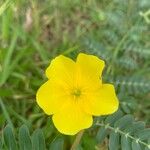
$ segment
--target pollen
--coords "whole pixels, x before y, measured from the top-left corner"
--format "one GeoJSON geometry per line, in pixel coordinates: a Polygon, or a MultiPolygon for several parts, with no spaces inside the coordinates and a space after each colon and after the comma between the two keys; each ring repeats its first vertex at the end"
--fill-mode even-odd
{"type": "Polygon", "coordinates": [[[72,93],[72,95],[76,96],[74,97],[79,97],[81,94],[81,90],[79,89],[74,89],[72,93]]]}

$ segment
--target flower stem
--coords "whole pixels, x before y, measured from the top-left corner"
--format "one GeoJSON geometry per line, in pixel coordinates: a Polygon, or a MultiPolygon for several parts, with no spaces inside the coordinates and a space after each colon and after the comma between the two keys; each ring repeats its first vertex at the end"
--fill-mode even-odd
{"type": "Polygon", "coordinates": [[[76,137],[72,145],[70,150],[76,150],[76,149],[79,144],[84,132],[84,130],[83,130],[79,132],[76,137]]]}

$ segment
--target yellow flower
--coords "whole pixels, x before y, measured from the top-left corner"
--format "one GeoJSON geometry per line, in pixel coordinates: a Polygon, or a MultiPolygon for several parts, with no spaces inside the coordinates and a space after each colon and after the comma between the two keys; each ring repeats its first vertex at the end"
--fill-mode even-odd
{"type": "Polygon", "coordinates": [[[49,115],[53,115],[52,119],[55,126],[60,132],[64,134],[73,135],[83,129],[88,128],[92,125],[93,120],[92,116],[97,116],[110,114],[115,112],[118,108],[118,100],[116,96],[114,86],[110,84],[103,84],[101,77],[104,66],[104,61],[95,56],[86,54],[80,53],[77,58],[76,62],[71,59],[61,55],[53,59],[49,67],[47,68],[46,73],[48,80],[46,83],[41,86],[37,92],[36,99],[39,106],[43,109],[45,113],[49,115]]]}

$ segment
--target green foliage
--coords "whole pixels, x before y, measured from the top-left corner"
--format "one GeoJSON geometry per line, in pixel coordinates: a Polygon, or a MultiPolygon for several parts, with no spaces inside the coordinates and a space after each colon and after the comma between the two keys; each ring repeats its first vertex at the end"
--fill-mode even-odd
{"type": "MultiPolygon", "coordinates": [[[[29,130],[27,126],[23,125],[19,128],[19,132],[15,137],[14,133],[12,129],[8,124],[4,129],[3,132],[3,136],[1,140],[0,139],[1,145],[1,149],[18,150],[45,150],[46,148],[45,139],[43,133],[40,129],[35,130],[32,134],[33,135],[30,135],[29,130]]],[[[49,144],[49,150],[62,150],[64,142],[62,138],[57,138],[49,144]]]]}
{"type": "Polygon", "coordinates": [[[145,149],[150,149],[150,145],[149,141],[150,135],[150,129],[146,129],[145,124],[144,122],[139,121],[135,121],[132,115],[122,115],[124,114],[120,111],[119,111],[112,115],[107,117],[102,121],[97,120],[96,125],[99,126],[100,126],[100,128],[97,133],[97,140],[100,144],[101,143],[106,139],[104,138],[109,137],[109,149],[112,150],[117,150],[121,148],[121,149],[126,150],[145,149]]]}
{"type": "Polygon", "coordinates": [[[7,126],[4,131],[4,138],[5,144],[8,149],[15,149],[13,150],[17,149],[16,141],[15,140],[12,130],[10,126],[7,126]]]}
{"type": "Polygon", "coordinates": [[[150,82],[144,79],[145,78],[138,77],[135,75],[133,76],[128,77],[126,76],[127,77],[119,76],[115,77],[114,81],[113,78],[114,77],[109,77],[108,81],[114,84],[119,91],[120,92],[128,92],[130,94],[137,94],[146,93],[150,91],[150,82]],[[109,80],[110,79],[112,80],[109,80]]]}
{"type": "Polygon", "coordinates": [[[45,146],[45,139],[43,134],[41,130],[40,129],[36,129],[38,130],[35,130],[32,136],[32,142],[33,150],[41,150],[44,149],[42,150],[46,149],[45,146]]]}
{"type": "Polygon", "coordinates": [[[49,150],[63,150],[64,140],[63,138],[55,138],[52,142],[49,147],[49,150]]]}

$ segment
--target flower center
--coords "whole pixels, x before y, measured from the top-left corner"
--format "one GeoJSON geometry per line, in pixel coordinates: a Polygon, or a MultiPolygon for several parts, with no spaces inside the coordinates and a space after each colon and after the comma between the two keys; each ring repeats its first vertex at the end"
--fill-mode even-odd
{"type": "Polygon", "coordinates": [[[72,93],[72,95],[76,96],[74,97],[79,97],[81,94],[81,90],[77,89],[74,89],[72,93]]]}

